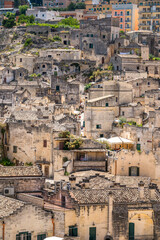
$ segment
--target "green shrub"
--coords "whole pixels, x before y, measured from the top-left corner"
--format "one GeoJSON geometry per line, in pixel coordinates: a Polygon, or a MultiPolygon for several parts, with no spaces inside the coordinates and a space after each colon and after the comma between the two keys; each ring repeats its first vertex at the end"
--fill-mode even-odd
{"type": "Polygon", "coordinates": [[[19,5],[19,10],[20,14],[24,14],[25,16],[27,9],[30,7],[27,5],[21,5],[20,7],[19,5]]]}
{"type": "Polygon", "coordinates": [[[15,16],[15,14],[11,13],[8,12],[6,15],[7,19],[5,19],[2,21],[2,25],[6,28],[11,28],[16,25],[15,16]]]}
{"type": "Polygon", "coordinates": [[[69,174],[66,170],[64,174],[65,176],[69,176],[69,174]]]}
{"type": "Polygon", "coordinates": [[[85,91],[86,91],[93,85],[90,83],[85,86],[85,91]]]}
{"type": "Polygon", "coordinates": [[[33,163],[31,162],[26,162],[25,165],[28,166],[33,166],[33,163]]]}
{"type": "Polygon", "coordinates": [[[53,39],[53,41],[62,41],[62,39],[58,36],[54,36],[53,39]]]}
{"type": "Polygon", "coordinates": [[[72,139],[71,141],[66,141],[64,145],[66,151],[67,150],[79,149],[79,148],[82,144],[83,142],[81,138],[74,138],[76,139],[72,139]]]}
{"type": "Polygon", "coordinates": [[[63,157],[63,163],[67,162],[68,160],[68,158],[67,157],[63,157]]]}
{"type": "Polygon", "coordinates": [[[6,166],[14,166],[15,164],[14,163],[10,161],[11,160],[7,158],[3,158],[0,162],[1,165],[6,166]]]}
{"type": "Polygon", "coordinates": [[[24,47],[27,47],[31,45],[32,43],[32,39],[31,38],[27,38],[24,44],[24,47]]]}
{"type": "Polygon", "coordinates": [[[59,138],[69,138],[70,136],[70,132],[68,131],[64,131],[60,133],[59,134],[59,138]]]}

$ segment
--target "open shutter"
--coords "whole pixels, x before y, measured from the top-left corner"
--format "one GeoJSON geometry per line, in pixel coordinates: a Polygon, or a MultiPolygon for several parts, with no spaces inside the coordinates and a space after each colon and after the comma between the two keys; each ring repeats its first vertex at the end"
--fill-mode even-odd
{"type": "Polygon", "coordinates": [[[139,176],[139,167],[137,167],[137,176],[139,176]]]}
{"type": "Polygon", "coordinates": [[[16,236],[16,240],[20,240],[20,237],[18,233],[16,236]]]}
{"type": "Polygon", "coordinates": [[[131,167],[129,167],[129,176],[131,176],[131,167]]]}
{"type": "Polygon", "coordinates": [[[31,233],[28,233],[28,235],[27,240],[31,240],[31,233]]]}
{"type": "Polygon", "coordinates": [[[73,227],[73,236],[78,236],[77,227],[73,227]]]}

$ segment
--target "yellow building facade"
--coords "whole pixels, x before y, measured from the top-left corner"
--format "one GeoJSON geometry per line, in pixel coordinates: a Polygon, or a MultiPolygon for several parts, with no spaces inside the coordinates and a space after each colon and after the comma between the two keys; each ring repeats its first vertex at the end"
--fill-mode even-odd
{"type": "Polygon", "coordinates": [[[140,0],[139,3],[139,29],[142,30],[149,30],[157,32],[160,32],[160,4],[159,0],[155,0],[151,1],[151,0],[146,1],[144,0],[140,0]]]}

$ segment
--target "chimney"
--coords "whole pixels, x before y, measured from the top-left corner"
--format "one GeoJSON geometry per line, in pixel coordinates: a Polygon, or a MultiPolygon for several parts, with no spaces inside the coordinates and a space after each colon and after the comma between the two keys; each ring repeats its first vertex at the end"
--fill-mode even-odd
{"type": "Polygon", "coordinates": [[[71,189],[75,189],[76,181],[76,177],[73,175],[72,174],[69,178],[70,183],[71,187],[71,189]]]}
{"type": "Polygon", "coordinates": [[[155,192],[157,188],[157,185],[153,183],[152,184],[151,183],[149,187],[150,195],[150,200],[154,200],[155,198],[155,192]]]}
{"type": "Polygon", "coordinates": [[[144,199],[144,182],[142,181],[140,181],[138,185],[139,193],[139,195],[140,199],[144,199]]]}
{"type": "Polygon", "coordinates": [[[85,189],[89,189],[89,179],[84,179],[83,181],[85,185],[85,189]]]}
{"type": "Polygon", "coordinates": [[[108,233],[106,233],[110,236],[112,236],[112,228],[113,230],[112,225],[112,221],[113,207],[113,196],[112,192],[109,192],[108,201],[108,217],[107,221],[108,229],[108,233]]]}

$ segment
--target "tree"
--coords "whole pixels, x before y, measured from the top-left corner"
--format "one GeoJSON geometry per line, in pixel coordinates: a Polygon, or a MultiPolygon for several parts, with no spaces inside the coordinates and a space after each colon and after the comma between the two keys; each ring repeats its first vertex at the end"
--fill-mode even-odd
{"type": "Polygon", "coordinates": [[[62,24],[70,26],[78,26],[79,25],[79,21],[78,20],[71,17],[64,19],[61,20],[61,22],[62,24]]]}
{"type": "Polygon", "coordinates": [[[19,10],[20,14],[22,14],[26,15],[26,12],[29,7],[28,5],[21,5],[23,6],[19,6],[19,10]]]}
{"type": "Polygon", "coordinates": [[[76,4],[72,2],[71,2],[67,8],[68,11],[74,11],[76,8],[76,4]]]}
{"type": "Polygon", "coordinates": [[[3,22],[2,20],[2,25],[6,28],[11,28],[16,25],[15,16],[15,14],[7,12],[9,13],[6,14],[6,18],[4,18],[3,22]]]}
{"type": "Polygon", "coordinates": [[[27,16],[23,14],[21,14],[18,19],[18,23],[25,23],[29,24],[30,23],[34,23],[35,17],[33,15],[29,16],[27,16]]]}
{"type": "Polygon", "coordinates": [[[14,0],[14,7],[17,8],[18,8],[20,4],[20,0],[14,0]]]}
{"type": "Polygon", "coordinates": [[[81,2],[76,4],[76,9],[86,9],[86,6],[84,2],[81,2]]]}

